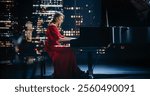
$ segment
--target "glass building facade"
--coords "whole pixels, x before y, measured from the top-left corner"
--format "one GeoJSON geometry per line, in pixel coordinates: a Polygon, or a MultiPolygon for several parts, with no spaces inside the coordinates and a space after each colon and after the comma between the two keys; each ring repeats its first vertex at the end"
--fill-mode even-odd
{"type": "Polygon", "coordinates": [[[13,36],[13,32],[15,31],[13,24],[14,26],[16,22],[17,25],[17,21],[14,20],[18,17],[15,17],[16,12],[15,11],[15,5],[14,0],[1,0],[0,3],[0,47],[8,47],[12,46],[12,44],[10,38],[11,37],[13,36]]]}
{"type": "Polygon", "coordinates": [[[101,0],[64,0],[64,7],[65,21],[63,25],[64,34],[67,36],[80,36],[80,27],[99,27],[100,25],[100,18],[101,20],[100,12],[101,6],[100,8],[101,0]]]}
{"type": "Polygon", "coordinates": [[[44,34],[47,28],[49,23],[52,19],[52,18],[56,11],[59,12],[63,12],[63,0],[34,0],[33,5],[33,13],[32,11],[33,18],[32,20],[33,22],[35,37],[41,37],[43,36],[44,38],[44,34]]]}

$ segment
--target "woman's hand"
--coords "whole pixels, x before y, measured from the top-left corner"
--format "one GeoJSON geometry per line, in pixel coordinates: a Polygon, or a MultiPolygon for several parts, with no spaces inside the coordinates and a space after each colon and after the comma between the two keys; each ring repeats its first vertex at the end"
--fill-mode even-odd
{"type": "Polygon", "coordinates": [[[64,38],[60,38],[59,41],[60,42],[70,42],[70,40],[75,39],[77,38],[67,37],[62,37],[64,38]]]}

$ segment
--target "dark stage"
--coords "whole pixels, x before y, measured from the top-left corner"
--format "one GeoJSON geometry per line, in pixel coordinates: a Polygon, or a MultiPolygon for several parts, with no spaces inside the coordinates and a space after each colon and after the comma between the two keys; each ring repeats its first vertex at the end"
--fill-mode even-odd
{"type": "MultiPolygon", "coordinates": [[[[93,73],[93,79],[150,79],[150,64],[149,60],[141,59],[142,60],[138,59],[122,60],[118,58],[112,60],[108,59],[103,55],[93,55],[93,67],[92,65],[93,73]]],[[[38,62],[30,64],[0,64],[0,78],[3,79],[53,79],[53,75],[52,77],[53,71],[53,66],[50,61],[45,62],[47,63],[42,62],[38,62]],[[40,65],[45,64],[45,74],[44,71],[44,66],[42,66],[40,65]]],[[[78,53],[77,58],[78,65],[83,71],[87,71],[88,69],[87,61],[87,57],[84,53],[83,55],[79,54],[78,53]],[[84,54],[84,58],[83,56],[84,54]]],[[[86,78],[83,77],[79,78],[74,78],[77,79],[92,79],[90,78],[86,78]]]]}

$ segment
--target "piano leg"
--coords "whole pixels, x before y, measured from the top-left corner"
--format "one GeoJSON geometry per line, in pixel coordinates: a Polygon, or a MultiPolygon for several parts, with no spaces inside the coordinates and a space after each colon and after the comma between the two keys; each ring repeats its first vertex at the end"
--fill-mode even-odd
{"type": "Polygon", "coordinates": [[[92,52],[88,52],[88,71],[87,71],[90,78],[93,79],[94,78],[93,75],[92,61],[93,62],[92,52]]]}

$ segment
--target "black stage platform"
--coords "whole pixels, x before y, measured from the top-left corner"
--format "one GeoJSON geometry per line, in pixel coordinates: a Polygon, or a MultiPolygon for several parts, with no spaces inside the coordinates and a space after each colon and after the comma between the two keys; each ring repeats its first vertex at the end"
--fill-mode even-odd
{"type": "MultiPolygon", "coordinates": [[[[150,79],[150,66],[143,61],[143,64],[138,64],[138,62],[137,61],[137,66],[136,64],[132,64],[132,61],[130,64],[120,63],[114,62],[116,63],[108,63],[101,61],[97,63],[99,64],[94,63],[93,66],[93,79],[150,79]]],[[[53,71],[53,66],[50,64],[46,64],[46,72],[45,74],[41,74],[41,65],[37,63],[38,64],[29,64],[25,65],[21,64],[14,65],[8,64],[0,64],[0,78],[3,79],[53,79],[52,75],[53,71]]],[[[84,63],[80,64],[79,65],[79,66],[82,70],[87,71],[88,67],[87,64],[82,64],[84,63]]],[[[76,78],[79,79],[88,79],[86,78],[76,78]]]]}

